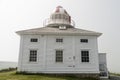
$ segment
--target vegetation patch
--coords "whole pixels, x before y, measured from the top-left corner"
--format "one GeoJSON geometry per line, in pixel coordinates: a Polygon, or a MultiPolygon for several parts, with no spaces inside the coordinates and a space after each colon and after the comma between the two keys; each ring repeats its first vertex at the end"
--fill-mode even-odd
{"type": "Polygon", "coordinates": [[[82,79],[84,78],[81,79],[81,78],[74,77],[70,76],[72,77],[62,76],[57,76],[43,75],[35,75],[27,74],[29,75],[21,74],[16,74],[16,71],[9,71],[7,72],[0,72],[0,80],[95,80],[97,79],[87,78],[82,79]]]}
{"type": "Polygon", "coordinates": [[[120,73],[109,73],[112,75],[120,76],[120,73]]]}
{"type": "Polygon", "coordinates": [[[1,69],[0,72],[5,72],[17,70],[17,66],[16,68],[9,67],[11,68],[1,69]]]}

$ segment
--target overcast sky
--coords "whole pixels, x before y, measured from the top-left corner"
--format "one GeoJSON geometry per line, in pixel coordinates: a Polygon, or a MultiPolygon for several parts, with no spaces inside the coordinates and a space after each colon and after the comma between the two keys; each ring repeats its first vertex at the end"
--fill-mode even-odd
{"type": "Polygon", "coordinates": [[[100,38],[99,36],[98,42],[99,52],[106,53],[107,53],[107,57],[108,65],[109,70],[113,72],[120,72],[120,47],[120,0],[0,0],[0,61],[13,61],[18,62],[19,46],[20,37],[14,32],[21,30],[34,28],[39,27],[43,27],[43,21],[48,18],[49,18],[50,14],[54,11],[56,7],[60,5],[64,7],[71,16],[74,21],[75,21],[76,25],[75,27],[84,29],[89,30],[95,31],[103,33],[103,34],[100,38]]]}

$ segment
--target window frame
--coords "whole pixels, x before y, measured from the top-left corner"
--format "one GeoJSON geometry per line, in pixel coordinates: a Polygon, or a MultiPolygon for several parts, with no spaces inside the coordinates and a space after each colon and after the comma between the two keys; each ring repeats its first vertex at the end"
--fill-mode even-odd
{"type": "Polygon", "coordinates": [[[58,63],[63,63],[63,50],[55,50],[55,62],[58,63]]]}
{"type": "Polygon", "coordinates": [[[63,38],[56,38],[56,43],[63,43],[63,38]]]}
{"type": "Polygon", "coordinates": [[[81,50],[81,62],[84,63],[90,63],[90,51],[88,50],[81,50]]]}
{"type": "Polygon", "coordinates": [[[30,42],[38,42],[38,38],[30,38],[30,42]]]}
{"type": "Polygon", "coordinates": [[[29,51],[29,62],[37,62],[37,58],[38,52],[37,50],[33,50],[33,49],[29,51]]]}
{"type": "Polygon", "coordinates": [[[80,42],[83,43],[88,43],[88,39],[80,39],[80,42]]]}

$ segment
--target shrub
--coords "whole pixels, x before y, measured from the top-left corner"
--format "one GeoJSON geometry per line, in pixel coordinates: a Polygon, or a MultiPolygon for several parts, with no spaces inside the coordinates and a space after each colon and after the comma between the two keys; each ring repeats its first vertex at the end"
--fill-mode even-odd
{"type": "Polygon", "coordinates": [[[1,68],[0,72],[6,72],[10,71],[17,70],[17,66],[16,68],[8,67],[10,68],[2,69],[1,68]]]}

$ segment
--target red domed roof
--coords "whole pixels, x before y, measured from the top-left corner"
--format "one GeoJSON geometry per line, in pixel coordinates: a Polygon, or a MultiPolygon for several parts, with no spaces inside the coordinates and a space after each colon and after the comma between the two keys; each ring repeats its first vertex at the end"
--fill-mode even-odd
{"type": "Polygon", "coordinates": [[[63,13],[68,14],[66,10],[61,6],[57,6],[55,12],[56,13],[63,13]]]}
{"type": "Polygon", "coordinates": [[[71,16],[69,16],[69,15],[65,9],[61,6],[57,6],[54,12],[50,15],[50,19],[48,25],[57,25],[55,24],[60,25],[67,25],[72,26],[71,23],[71,16]]]}

